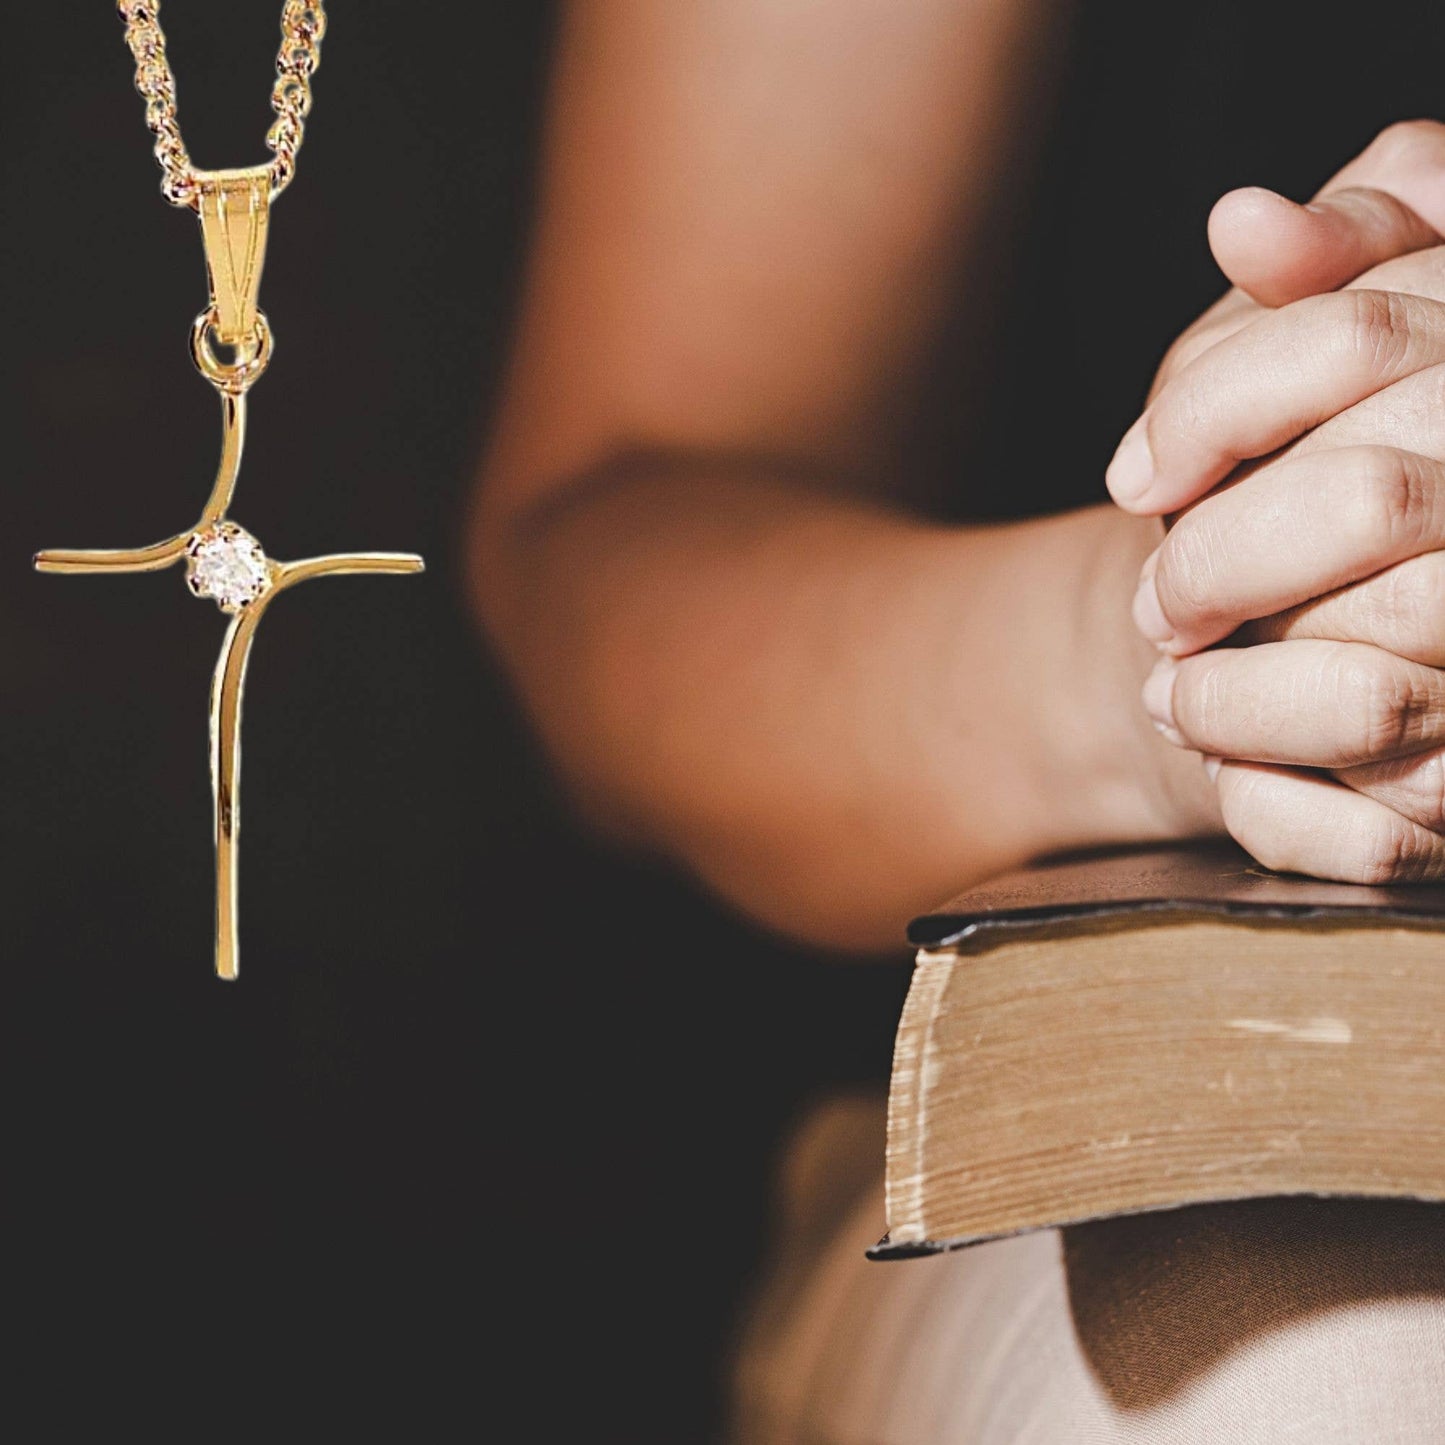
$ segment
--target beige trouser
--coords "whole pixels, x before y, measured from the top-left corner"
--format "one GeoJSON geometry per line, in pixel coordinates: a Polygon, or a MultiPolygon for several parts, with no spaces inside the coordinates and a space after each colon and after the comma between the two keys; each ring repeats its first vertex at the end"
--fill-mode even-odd
{"type": "MultiPolygon", "coordinates": [[[[861,1251],[880,1231],[881,1190],[875,1179],[845,1212],[820,1221],[795,1207],[779,1265],[742,1341],[737,1372],[738,1445],[1203,1445],[1280,1445],[1284,1442],[1445,1445],[1445,1206],[1307,1199],[1247,1201],[1101,1222],[1064,1231],[1047,1231],[918,1260],[870,1264],[861,1251]]],[[[819,1168],[816,1158],[802,1170],[802,1187],[857,1185],[856,1171],[819,1168]]]]}

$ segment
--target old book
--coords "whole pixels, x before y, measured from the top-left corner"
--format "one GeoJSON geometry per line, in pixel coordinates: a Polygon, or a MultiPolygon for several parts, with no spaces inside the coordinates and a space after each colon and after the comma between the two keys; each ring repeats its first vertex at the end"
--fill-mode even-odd
{"type": "Polygon", "coordinates": [[[1445,887],[1366,888],[1270,873],[1231,845],[1084,855],[1021,871],[965,894],[909,929],[920,951],[896,1042],[890,1094],[886,1177],[888,1236],[872,1253],[883,1258],[925,1253],[1039,1227],[1208,1201],[1280,1194],[1399,1196],[1445,1201],[1445,887]]]}

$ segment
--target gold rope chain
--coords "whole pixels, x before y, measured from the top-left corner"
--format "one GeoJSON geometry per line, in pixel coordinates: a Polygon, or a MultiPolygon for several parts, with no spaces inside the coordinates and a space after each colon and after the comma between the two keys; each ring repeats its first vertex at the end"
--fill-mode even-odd
{"type": "MultiPolygon", "coordinates": [[[[154,153],[163,171],[162,193],[174,205],[196,209],[200,192],[199,182],[180,133],[176,109],[176,84],[166,55],[165,38],[157,18],[161,0],[118,0],[117,7],[125,26],[125,37],[136,63],[135,87],[146,101],[146,125],[156,137],[154,153]]],[[[320,43],[325,31],[324,0],[285,0],[281,18],[282,40],[276,63],[277,77],[270,102],[277,118],[267,134],[266,143],[275,156],[268,168],[273,199],[292,181],[312,98],[310,80],[320,63],[320,43]]]]}

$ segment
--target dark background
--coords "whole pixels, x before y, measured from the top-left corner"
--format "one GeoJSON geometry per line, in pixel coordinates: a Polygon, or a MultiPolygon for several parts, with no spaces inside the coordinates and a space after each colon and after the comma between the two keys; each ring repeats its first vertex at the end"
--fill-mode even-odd
{"type": "MultiPolygon", "coordinates": [[[[197,1351],[230,1374],[210,1409],[262,1405],[296,1389],[336,1427],[395,1409],[409,1439],[488,1428],[501,1401],[524,1412],[523,1439],[704,1440],[717,1418],[720,1351],[766,1230],[766,1164],[802,1103],[833,1084],[883,1080],[904,970],[843,966],[765,941],[659,868],[609,857],[570,828],[465,609],[458,525],[507,334],[527,224],[551,6],[335,5],[296,183],[276,205],[262,299],[278,338],[276,361],[256,393],[235,515],[281,557],[374,547],[423,551],[427,576],[326,581],[285,598],[262,629],[247,693],[241,983],[213,979],[206,692],[223,621],[169,573],[112,579],[36,578],[27,563],[40,545],[133,546],[168,535],[196,515],[216,464],[217,406],[186,358],[186,329],[207,298],[196,222],[162,201],[118,20],[100,1],[10,11],[4,88],[4,476],[0,520],[4,895],[5,1313],[28,1341],[15,1363],[31,1381],[65,1380],[64,1401],[106,1365],[127,1371],[147,1413],[173,1398],[180,1360],[197,1351]]],[[[1259,181],[1303,196],[1389,120],[1440,110],[1438,6],[1370,7],[1378,45],[1298,10],[1231,2],[1208,7],[1086,6],[1062,47],[1034,173],[1021,175],[985,286],[998,293],[994,334],[945,347],[913,453],[957,514],[1015,515],[1102,497],[1101,469],[1167,342],[1220,288],[1202,237],[1209,203],[1228,186],[1259,181]]],[[[189,150],[201,167],[262,162],[279,0],[174,1],[164,12],[189,150]]]]}

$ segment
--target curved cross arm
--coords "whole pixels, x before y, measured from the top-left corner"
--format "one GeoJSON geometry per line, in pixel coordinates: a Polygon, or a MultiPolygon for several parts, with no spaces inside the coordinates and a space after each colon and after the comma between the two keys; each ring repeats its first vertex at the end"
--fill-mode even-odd
{"type": "Polygon", "coordinates": [[[213,488],[199,521],[194,528],[158,543],[135,549],[89,550],[47,549],[35,554],[34,565],[37,571],[56,574],[130,573],[161,570],[184,558],[191,535],[217,523],[225,516],[233,494],[244,444],[246,413],[244,395],[221,394],[223,417],[222,451],[213,488]]]}
{"type": "Polygon", "coordinates": [[[107,550],[80,550],[48,549],[35,554],[33,565],[37,571],[50,574],[127,573],[163,570],[184,557],[191,533],[187,532],[144,548],[107,550]]]}
{"type": "Polygon", "coordinates": [[[295,562],[278,564],[272,592],[319,576],[368,573],[413,574],[425,571],[424,561],[418,554],[374,552],[366,553],[327,555],[295,562]]]}
{"type": "Polygon", "coordinates": [[[213,679],[211,698],[211,756],[217,873],[216,908],[216,969],[220,978],[235,979],[238,974],[238,939],[237,930],[240,745],[241,708],[245,676],[255,632],[267,607],[284,589],[319,576],[367,573],[413,574],[424,571],[424,560],[416,554],[378,552],[330,555],[288,563],[270,563],[270,587],[235,615],[224,638],[213,679]]]}

